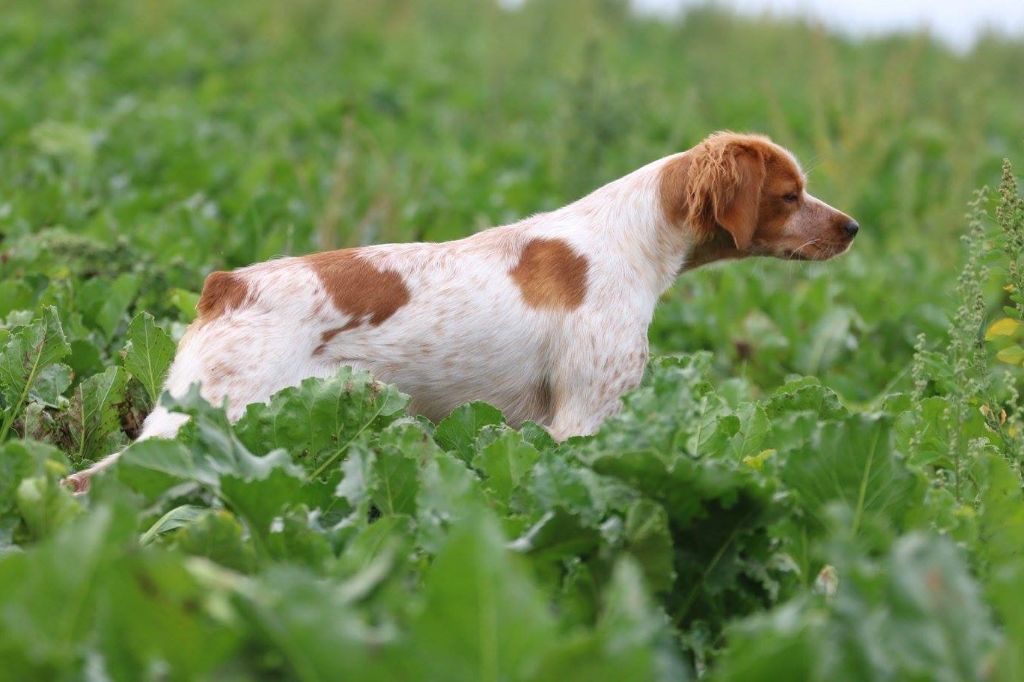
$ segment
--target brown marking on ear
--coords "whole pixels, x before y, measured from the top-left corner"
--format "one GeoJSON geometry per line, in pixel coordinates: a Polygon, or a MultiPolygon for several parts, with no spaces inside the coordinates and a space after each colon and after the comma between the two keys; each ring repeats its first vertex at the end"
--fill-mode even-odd
{"type": "Polygon", "coordinates": [[[749,248],[753,235],[758,223],[758,211],[762,187],[766,173],[764,162],[760,154],[742,147],[742,151],[735,151],[736,177],[734,184],[719,187],[715,199],[715,214],[717,222],[732,235],[736,248],[742,251],[749,248]]]}
{"type": "Polygon", "coordinates": [[[583,304],[587,288],[587,275],[589,264],[585,256],[577,253],[562,239],[536,238],[527,243],[521,254],[519,262],[508,274],[519,288],[525,302],[531,308],[547,310],[573,310],[583,304]]]}
{"type": "Polygon", "coordinates": [[[228,311],[240,308],[247,304],[251,298],[251,294],[248,284],[240,276],[231,272],[218,271],[212,273],[206,278],[200,298],[197,305],[197,310],[201,321],[206,322],[217,318],[228,311]]]}
{"type": "Polygon", "coordinates": [[[710,240],[720,227],[729,232],[737,249],[741,251],[747,248],[758,222],[757,213],[761,189],[765,176],[765,150],[771,149],[770,141],[760,136],[722,132],[710,136],[694,148],[667,163],[662,172],[660,186],[663,209],[667,218],[677,224],[686,222],[696,234],[699,241],[710,240]]]}
{"type": "Polygon", "coordinates": [[[379,326],[410,301],[411,295],[400,274],[394,271],[379,269],[370,262],[358,256],[358,249],[346,249],[307,255],[305,259],[315,271],[324,289],[338,310],[349,315],[352,319],[338,331],[345,331],[366,322],[372,326],[379,326]]]}
{"type": "Polygon", "coordinates": [[[689,183],[689,175],[694,159],[688,154],[682,154],[671,159],[661,168],[659,182],[659,198],[662,210],[667,219],[673,224],[677,224],[687,219],[689,215],[689,206],[687,198],[687,190],[689,183]]]}

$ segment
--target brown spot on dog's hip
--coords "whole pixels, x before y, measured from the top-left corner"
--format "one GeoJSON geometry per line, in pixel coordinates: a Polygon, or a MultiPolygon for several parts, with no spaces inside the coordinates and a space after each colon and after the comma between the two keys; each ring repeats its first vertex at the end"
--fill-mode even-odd
{"type": "Polygon", "coordinates": [[[394,271],[379,269],[370,262],[358,256],[357,248],[313,254],[305,257],[317,275],[324,289],[337,309],[349,315],[352,319],[334,334],[353,328],[366,321],[373,326],[380,325],[410,301],[411,295],[400,274],[394,271]]]}
{"type": "Polygon", "coordinates": [[[530,308],[552,310],[573,310],[583,304],[587,288],[587,276],[589,264],[586,257],[574,251],[570,245],[563,240],[548,238],[536,238],[527,243],[516,266],[508,273],[519,289],[525,302],[530,308]]]}
{"type": "Polygon", "coordinates": [[[241,277],[235,273],[222,271],[212,272],[206,279],[197,305],[200,321],[205,322],[218,318],[227,311],[243,307],[251,301],[251,291],[247,282],[241,277]]]}

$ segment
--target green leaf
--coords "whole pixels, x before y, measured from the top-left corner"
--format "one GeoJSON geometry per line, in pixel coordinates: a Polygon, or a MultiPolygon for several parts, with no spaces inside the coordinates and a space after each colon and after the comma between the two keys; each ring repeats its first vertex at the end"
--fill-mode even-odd
{"type": "Polygon", "coordinates": [[[617,562],[605,593],[603,611],[593,632],[562,641],[547,655],[534,679],[555,680],[581,679],[596,682],[618,682],[622,680],[685,680],[689,678],[671,643],[668,620],[654,605],[645,590],[641,571],[634,561],[624,558],[617,562]]]}
{"type": "Polygon", "coordinates": [[[160,535],[186,526],[197,518],[205,513],[204,508],[194,505],[180,505],[167,512],[159,519],[141,536],[139,541],[142,546],[152,543],[160,535]]]}
{"type": "Polygon", "coordinates": [[[90,341],[83,339],[75,339],[70,342],[71,351],[67,363],[73,371],[75,378],[79,381],[89,376],[102,372],[105,367],[98,347],[90,341]]]}
{"type": "Polygon", "coordinates": [[[16,493],[17,508],[26,525],[32,539],[40,539],[49,535],[56,529],[64,525],[82,512],[81,505],[74,499],[69,491],[56,480],[51,477],[37,476],[21,480],[16,493]]]}
{"type": "Polygon", "coordinates": [[[902,458],[893,449],[891,420],[885,417],[857,415],[840,422],[827,422],[817,430],[811,442],[789,453],[780,473],[783,481],[796,494],[799,506],[815,523],[814,527],[822,531],[826,526],[826,507],[835,502],[841,502],[851,510],[852,531],[857,534],[867,516],[895,523],[898,528],[903,515],[919,501],[918,481],[902,462],[902,458]]]}
{"type": "Polygon", "coordinates": [[[769,612],[735,624],[729,629],[726,646],[711,680],[736,682],[775,679],[853,680],[883,679],[904,680],[977,680],[989,664],[998,640],[996,629],[962,558],[949,540],[913,533],[897,540],[883,560],[875,562],[859,555],[852,545],[840,550],[838,590],[830,602],[801,597],[769,612]]]}
{"type": "Polygon", "coordinates": [[[59,450],[47,444],[29,440],[13,440],[0,445],[0,520],[16,508],[16,492],[23,480],[34,477],[48,477],[52,479],[62,476],[67,473],[67,459],[59,450]]]}
{"type": "Polygon", "coordinates": [[[26,310],[32,308],[33,294],[32,290],[25,282],[13,279],[0,281],[0,319],[6,318],[11,311],[18,310],[26,310]]]}
{"type": "Polygon", "coordinates": [[[416,499],[420,490],[419,480],[420,470],[442,453],[431,438],[416,421],[399,421],[383,430],[377,440],[374,456],[370,466],[370,477],[368,491],[376,508],[384,515],[403,514],[416,515],[416,499]]]}
{"type": "Polygon", "coordinates": [[[243,585],[237,602],[246,621],[254,625],[254,642],[261,645],[258,650],[268,651],[284,668],[282,679],[309,680],[349,680],[353,682],[410,679],[410,675],[424,675],[424,669],[403,674],[402,667],[412,665],[405,652],[394,646],[394,633],[385,628],[377,629],[366,623],[357,612],[344,591],[334,583],[320,578],[306,569],[294,566],[272,567],[255,581],[243,585]]]}
{"type": "Polygon", "coordinates": [[[295,472],[283,467],[274,467],[260,477],[249,476],[223,475],[220,482],[221,495],[238,514],[247,521],[251,532],[265,542],[272,532],[273,521],[287,508],[302,501],[301,493],[305,480],[295,472]]]}
{"type": "Polygon", "coordinates": [[[76,296],[79,307],[82,311],[85,323],[101,331],[107,340],[111,339],[136,295],[140,284],[139,277],[126,273],[118,276],[112,281],[104,279],[90,279],[81,284],[76,296]]]}
{"type": "Polygon", "coordinates": [[[456,526],[428,572],[424,587],[424,607],[411,626],[411,637],[421,675],[428,678],[470,682],[529,679],[531,669],[537,665],[549,647],[556,633],[554,620],[547,610],[544,597],[530,581],[524,569],[504,546],[499,528],[487,512],[477,509],[456,526]]]}
{"type": "Polygon", "coordinates": [[[583,555],[598,546],[601,538],[600,532],[594,528],[588,527],[576,516],[564,509],[559,508],[544,514],[521,536],[509,544],[509,549],[546,561],[558,561],[583,555]]]}
{"type": "Polygon", "coordinates": [[[110,454],[112,444],[107,437],[120,432],[119,404],[124,401],[128,375],[121,367],[110,367],[102,373],[90,377],[77,386],[72,395],[69,422],[69,429],[77,459],[94,459],[110,454]]]}
{"type": "Polygon", "coordinates": [[[354,372],[348,367],[342,367],[335,375],[326,379],[307,378],[298,386],[287,388],[274,395],[268,404],[251,404],[234,427],[238,437],[253,452],[264,453],[276,448],[284,448],[311,471],[311,477],[319,476],[343,455],[350,444],[363,433],[373,433],[403,415],[409,399],[394,387],[374,381],[367,372],[354,372]]]}
{"type": "Polygon", "coordinates": [[[491,436],[492,440],[477,451],[472,460],[473,467],[486,474],[485,485],[504,505],[509,505],[514,490],[524,483],[534,465],[541,455],[533,445],[525,441],[520,434],[510,429],[506,428],[498,430],[491,436]]]}
{"type": "Polygon", "coordinates": [[[438,444],[446,450],[454,452],[464,461],[468,463],[472,460],[474,452],[474,444],[477,436],[484,427],[490,425],[498,425],[503,423],[503,417],[500,411],[486,403],[478,401],[462,405],[454,409],[450,415],[438,423],[435,433],[435,438],[438,444]]]}
{"type": "Polygon", "coordinates": [[[200,294],[179,288],[175,288],[170,291],[169,299],[170,303],[178,313],[180,318],[186,322],[190,322],[195,319],[200,294]]]}
{"type": "Polygon", "coordinates": [[[247,573],[252,571],[256,565],[256,555],[251,543],[246,537],[245,527],[228,510],[204,510],[204,512],[172,534],[173,546],[179,550],[188,554],[207,558],[227,568],[247,573]]]}
{"type": "MultiPolygon", "coordinates": [[[[5,439],[14,421],[22,410],[31,393],[45,376],[44,370],[68,355],[70,349],[67,343],[55,308],[51,306],[44,309],[42,317],[14,332],[8,340],[0,357],[0,396],[3,400],[4,411],[0,429],[0,441],[5,439]]],[[[50,386],[54,385],[51,377],[50,386]]]]}
{"type": "Polygon", "coordinates": [[[72,370],[69,366],[62,364],[54,364],[46,367],[40,372],[36,381],[30,392],[30,398],[44,406],[54,408],[62,407],[61,398],[72,382],[72,370]]]}
{"type": "Polygon", "coordinates": [[[136,316],[129,325],[128,334],[128,343],[125,348],[124,367],[143,384],[152,402],[157,400],[175,352],[175,345],[170,336],[157,325],[152,315],[144,312],[136,316]]]}
{"type": "Polygon", "coordinates": [[[630,506],[626,516],[624,533],[626,548],[642,568],[647,583],[652,591],[656,593],[668,592],[674,584],[676,574],[673,562],[674,552],[667,514],[662,506],[647,500],[638,500],[630,506]]]}
{"type": "Polygon", "coordinates": [[[5,671],[16,679],[53,678],[56,670],[71,670],[83,643],[96,627],[97,602],[102,591],[101,579],[109,558],[108,545],[113,537],[128,538],[133,530],[123,517],[115,518],[110,508],[101,508],[58,531],[57,535],[30,553],[9,554],[0,558],[0,584],[6,586],[0,592],[0,657],[5,661],[5,671]]]}

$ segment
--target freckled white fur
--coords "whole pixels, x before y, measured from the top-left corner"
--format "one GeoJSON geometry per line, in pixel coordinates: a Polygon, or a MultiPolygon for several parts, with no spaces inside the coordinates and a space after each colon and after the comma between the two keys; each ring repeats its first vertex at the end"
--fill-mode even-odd
{"type": "MultiPolygon", "coordinates": [[[[480,399],[496,405],[514,425],[531,419],[545,425],[557,439],[594,432],[604,418],[618,409],[620,396],[640,381],[648,354],[647,333],[658,297],[670,286],[696,242],[691,229],[667,222],[659,196],[660,169],[678,154],[655,161],[565,207],[452,242],[378,245],[361,248],[358,253],[380,270],[399,273],[411,298],[380,325],[363,324],[336,334],[318,354],[324,332],[344,326],[351,319],[335,307],[308,261],[295,257],[269,261],[234,271],[249,284],[252,301],[201,324],[196,322],[181,341],[165,387],[171,395],[180,396],[197,381],[205,398],[216,404],[227,401],[229,417],[237,420],[248,403],[266,401],[273,393],[309,377],[333,375],[341,364],[369,370],[377,379],[395,384],[412,397],[412,410],[440,420],[459,404],[480,399]],[[536,238],[561,239],[588,262],[584,303],[571,311],[530,308],[509,272],[515,268],[527,243],[536,238]],[[547,404],[537,396],[546,381],[553,399],[547,404]]],[[[145,422],[140,439],[173,436],[187,418],[158,406],[145,422]]],[[[71,478],[82,488],[90,475],[114,462],[116,454],[71,478]]]]}

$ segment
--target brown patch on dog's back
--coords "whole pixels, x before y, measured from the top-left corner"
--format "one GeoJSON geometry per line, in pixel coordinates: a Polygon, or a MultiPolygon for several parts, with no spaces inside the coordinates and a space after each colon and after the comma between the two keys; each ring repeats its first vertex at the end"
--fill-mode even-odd
{"type": "Polygon", "coordinates": [[[577,253],[563,239],[537,238],[529,242],[523,250],[518,263],[508,274],[519,288],[525,302],[530,308],[550,310],[573,310],[583,304],[587,287],[587,274],[589,265],[586,257],[577,253]]]}
{"type": "Polygon", "coordinates": [[[218,271],[212,273],[206,278],[200,298],[197,305],[200,321],[205,322],[215,319],[230,310],[243,307],[250,299],[250,293],[249,285],[239,276],[233,272],[218,271]]]}
{"type": "Polygon", "coordinates": [[[349,315],[352,319],[343,327],[330,331],[332,335],[354,328],[365,322],[373,326],[379,326],[410,301],[411,295],[400,274],[394,271],[379,269],[365,259],[359,257],[357,248],[313,254],[305,257],[317,275],[324,289],[337,309],[349,315]]]}

